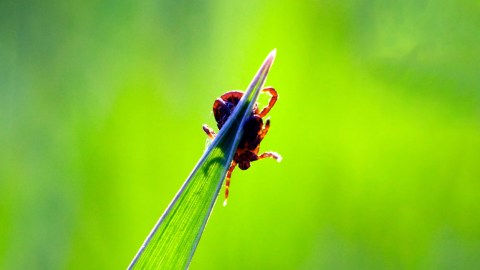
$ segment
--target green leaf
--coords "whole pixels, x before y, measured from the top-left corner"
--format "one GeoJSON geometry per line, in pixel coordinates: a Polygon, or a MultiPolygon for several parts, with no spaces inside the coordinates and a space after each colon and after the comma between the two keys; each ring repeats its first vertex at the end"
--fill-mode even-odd
{"type": "Polygon", "coordinates": [[[267,57],[253,79],[232,115],[209,146],[162,216],[152,230],[127,269],[186,269],[189,265],[217,198],[243,132],[242,128],[245,121],[250,115],[254,105],[263,86],[277,51],[273,50],[267,57]]]}

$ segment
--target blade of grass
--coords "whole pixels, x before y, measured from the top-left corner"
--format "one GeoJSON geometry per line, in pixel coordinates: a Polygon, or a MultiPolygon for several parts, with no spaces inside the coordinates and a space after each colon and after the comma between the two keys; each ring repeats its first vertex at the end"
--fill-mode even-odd
{"type": "Polygon", "coordinates": [[[277,51],[273,50],[267,57],[254,77],[232,115],[202,156],[164,213],[148,236],[129,266],[128,269],[186,269],[189,265],[212,210],[243,132],[242,128],[245,121],[249,116],[263,86],[277,51]]]}

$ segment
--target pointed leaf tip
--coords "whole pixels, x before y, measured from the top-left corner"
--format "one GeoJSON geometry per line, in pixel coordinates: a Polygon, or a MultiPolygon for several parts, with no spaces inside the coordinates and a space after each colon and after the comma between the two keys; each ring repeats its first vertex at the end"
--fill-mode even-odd
{"type": "Polygon", "coordinates": [[[276,52],[277,50],[276,48],[272,50],[268,55],[265,61],[266,64],[267,62],[270,67],[273,63],[276,56],[276,52]]]}

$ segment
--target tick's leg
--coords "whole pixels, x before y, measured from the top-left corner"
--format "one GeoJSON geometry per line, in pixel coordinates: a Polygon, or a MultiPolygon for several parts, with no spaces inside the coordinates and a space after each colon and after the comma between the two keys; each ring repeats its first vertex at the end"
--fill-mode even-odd
{"type": "Polygon", "coordinates": [[[259,135],[259,141],[262,141],[263,139],[266,135],[270,127],[270,120],[271,119],[267,118],[265,124],[262,129],[259,135]]]}
{"type": "Polygon", "coordinates": [[[216,134],[210,127],[207,126],[209,125],[204,124],[203,127],[203,129],[209,138],[213,140],[215,138],[216,134]]]}
{"type": "Polygon", "coordinates": [[[278,153],[274,152],[266,152],[258,156],[259,161],[261,159],[268,158],[272,158],[276,160],[278,161],[276,162],[280,162],[282,159],[282,158],[278,153]]]}
{"type": "Polygon", "coordinates": [[[228,171],[227,172],[225,183],[225,199],[223,205],[226,207],[229,194],[229,190],[231,175],[237,164],[235,161],[232,161],[231,165],[228,171]]]}
{"type": "Polygon", "coordinates": [[[278,95],[276,91],[273,87],[267,87],[262,90],[262,92],[266,92],[270,94],[271,96],[270,101],[269,99],[269,104],[263,108],[260,112],[254,112],[257,114],[262,118],[265,117],[274,105],[276,102],[278,98],[278,95]]]}

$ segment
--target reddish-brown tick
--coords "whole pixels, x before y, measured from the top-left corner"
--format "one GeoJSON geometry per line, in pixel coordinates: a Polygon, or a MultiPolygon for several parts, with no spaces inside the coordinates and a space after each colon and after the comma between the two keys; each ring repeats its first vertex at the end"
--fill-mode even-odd
{"type": "MultiPolygon", "coordinates": [[[[268,152],[258,155],[260,144],[268,132],[270,125],[270,120],[267,118],[264,125],[263,119],[274,105],[278,98],[278,95],[275,89],[271,87],[267,87],[262,90],[263,93],[268,93],[271,97],[267,105],[261,110],[258,108],[258,104],[255,104],[251,115],[246,121],[243,128],[243,133],[229,169],[226,176],[225,193],[225,206],[228,198],[231,174],[237,165],[241,170],[245,170],[249,168],[251,162],[265,158],[273,158],[280,162],[281,156],[274,152],[268,152]]],[[[230,91],[216,99],[213,105],[213,112],[219,130],[223,127],[234,110],[244,93],[241,91],[230,91]]],[[[212,129],[206,125],[203,125],[203,129],[210,138],[214,139],[216,135],[212,129]]]]}

